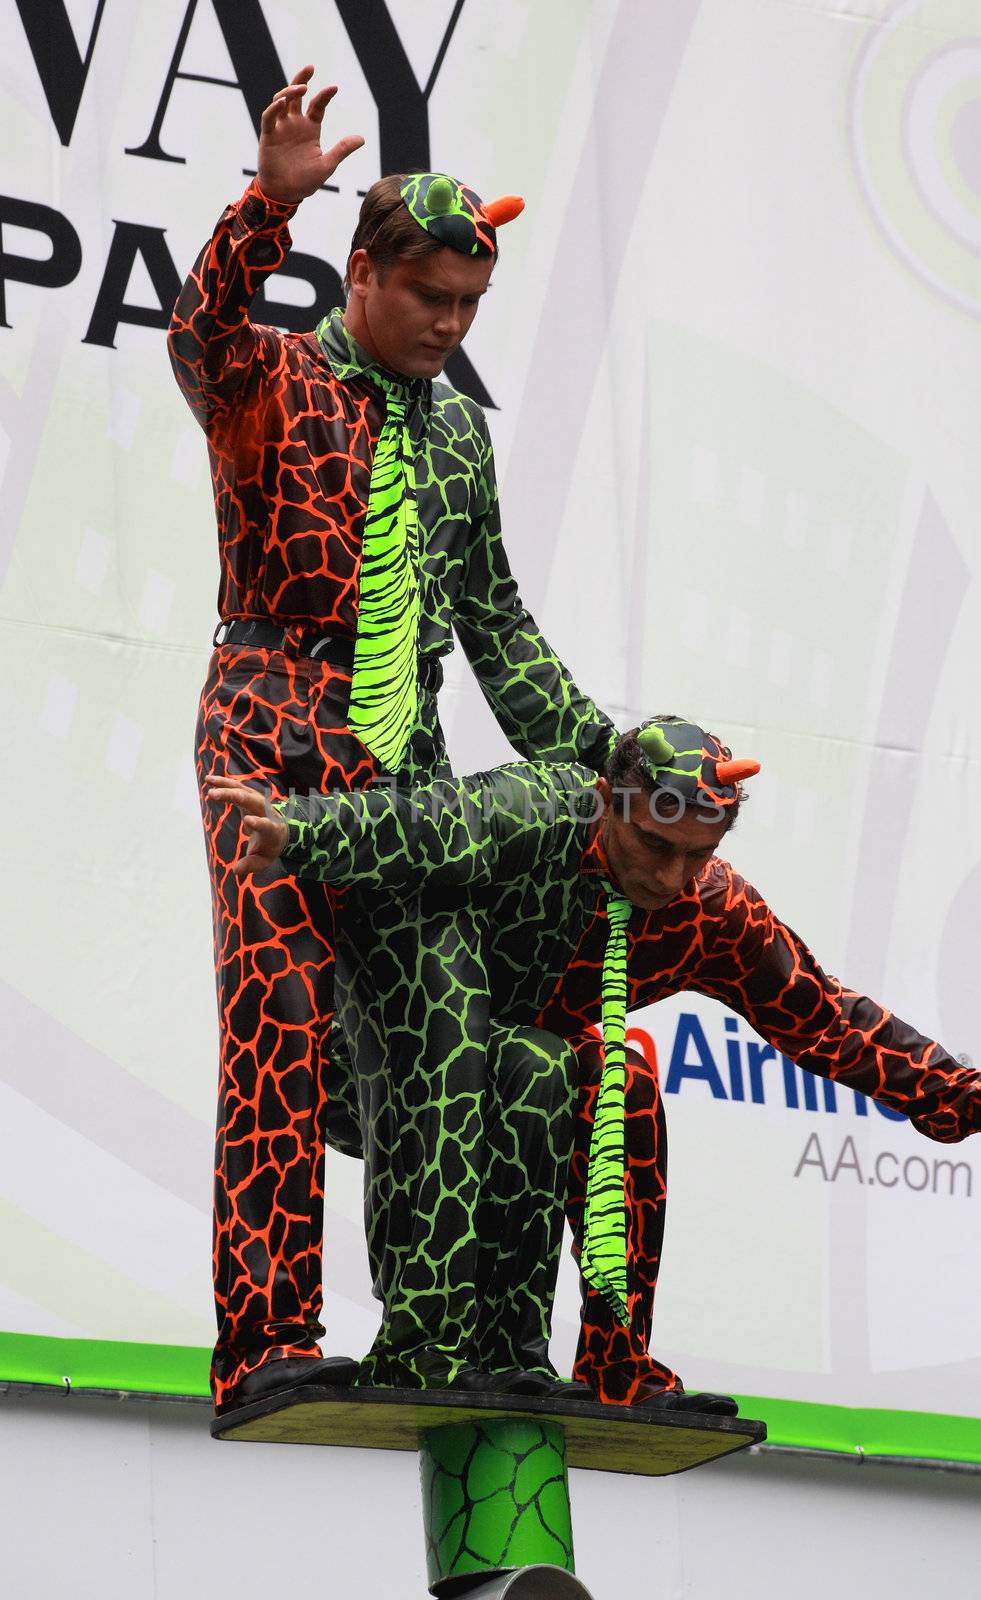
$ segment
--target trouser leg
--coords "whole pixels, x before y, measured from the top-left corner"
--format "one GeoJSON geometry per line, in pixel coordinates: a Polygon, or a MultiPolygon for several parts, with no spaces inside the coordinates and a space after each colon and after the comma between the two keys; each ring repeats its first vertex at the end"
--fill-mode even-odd
{"type": "Polygon", "coordinates": [[[503,1371],[515,1367],[555,1375],[548,1356],[552,1312],[564,1220],[564,1202],[572,1145],[575,1056],[568,1043],[538,1028],[492,1026],[488,1054],[488,1090],[485,1129],[487,1152],[483,1188],[478,1208],[477,1324],[473,1364],[488,1371],[503,1371]]]}
{"type": "MultiPolygon", "coordinates": [[[[224,1404],[243,1375],[277,1357],[317,1356],[321,1327],[324,1137],[329,1031],[333,1007],[334,902],[323,886],[282,877],[271,881],[236,877],[229,868],[244,846],[237,809],[204,803],[203,812],[213,900],[220,1064],[215,1173],[214,1278],[218,1336],[211,1369],[215,1404],[224,1404]]],[[[275,796],[291,787],[335,787],[345,775],[343,730],[336,760],[324,725],[339,712],[310,666],[291,663],[273,672],[259,659],[254,680],[244,670],[213,671],[203,695],[198,732],[198,778],[215,771],[260,778],[275,796]]],[[[352,771],[358,766],[355,742],[347,735],[352,771]]]]}
{"type": "Polygon", "coordinates": [[[365,1212],[368,1249],[375,1294],[384,1307],[380,1331],[362,1367],[361,1383],[414,1387],[446,1384],[470,1361],[476,1325],[477,1213],[486,1156],[483,1115],[486,1098],[489,1007],[482,955],[482,922],[471,910],[426,911],[417,900],[398,905],[378,897],[352,896],[345,909],[339,937],[338,1009],[356,1070],[365,1153],[365,1212]]]}
{"type": "MultiPolygon", "coordinates": [[[[582,1323],[573,1376],[588,1383],[604,1401],[628,1404],[642,1395],[644,1386],[673,1388],[679,1384],[676,1374],[649,1355],[655,1293],[664,1231],[667,1167],[666,1126],[656,1069],[633,1049],[626,1052],[625,1195],[627,1210],[627,1272],[629,1325],[621,1327],[601,1295],[582,1280],[582,1323]]],[[[590,1039],[578,1047],[579,1095],[567,1206],[577,1261],[581,1247],[587,1161],[602,1065],[602,1048],[590,1039]]]]}
{"type": "MultiPolygon", "coordinates": [[[[286,879],[258,887],[219,869],[214,884],[220,1075],[215,1157],[214,1276],[218,1331],[213,1370],[216,1403],[222,1404],[224,1392],[271,1355],[316,1353],[316,1337],[322,1333],[323,1125],[333,968],[333,917],[330,901],[322,891],[308,896],[286,879]]],[[[213,858],[218,869],[241,851],[237,821],[228,814],[213,838],[213,858]]]]}
{"type": "MultiPolygon", "coordinates": [[[[326,1142],[333,1150],[362,1159],[364,1152],[361,1129],[357,1081],[350,1048],[339,1017],[335,1015],[329,1042],[331,1063],[330,1090],[326,1111],[326,1142]]],[[[404,764],[396,781],[401,789],[408,791],[450,773],[443,735],[439,720],[436,695],[429,689],[420,692],[418,721],[405,754],[404,764]]],[[[393,781],[386,776],[385,783],[393,781]]]]}
{"type": "Polygon", "coordinates": [[[363,1161],[364,1152],[357,1083],[349,1046],[336,1014],[329,1035],[330,1078],[325,1110],[324,1134],[326,1146],[337,1152],[363,1161]]]}

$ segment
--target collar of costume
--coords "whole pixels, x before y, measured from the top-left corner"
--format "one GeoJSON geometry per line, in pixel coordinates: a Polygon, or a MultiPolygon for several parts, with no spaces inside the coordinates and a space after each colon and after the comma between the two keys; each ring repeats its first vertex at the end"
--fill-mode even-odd
{"type": "Polygon", "coordinates": [[[497,227],[513,219],[524,209],[524,200],[517,196],[506,196],[485,205],[475,191],[447,174],[426,172],[411,174],[400,189],[401,198],[413,219],[428,233],[442,244],[464,255],[472,257],[489,257],[497,254],[497,227]]]}
{"type": "MultiPolygon", "coordinates": [[[[590,818],[585,842],[580,860],[580,873],[597,879],[597,888],[603,888],[605,880],[609,879],[611,873],[602,837],[602,831],[597,822],[590,818]]],[[[589,791],[593,796],[598,792],[591,785],[589,791]]]]}
{"type": "Polygon", "coordinates": [[[659,717],[642,724],[637,734],[643,765],[657,789],[662,789],[678,796],[686,806],[697,805],[726,808],[738,802],[740,781],[753,776],[761,769],[755,760],[733,760],[731,753],[716,736],[694,724],[677,717],[659,717]]]}
{"type": "Polygon", "coordinates": [[[335,307],[322,320],[316,329],[316,337],[335,377],[343,383],[363,376],[372,381],[386,394],[397,392],[405,393],[407,407],[416,402],[427,410],[431,402],[432,385],[429,379],[408,377],[392,372],[373,359],[350,333],[343,320],[343,308],[335,307]]]}

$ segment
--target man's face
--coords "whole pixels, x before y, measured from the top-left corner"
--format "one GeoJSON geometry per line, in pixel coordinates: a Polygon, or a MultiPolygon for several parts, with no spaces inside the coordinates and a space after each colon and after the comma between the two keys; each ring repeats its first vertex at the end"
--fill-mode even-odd
{"type": "Polygon", "coordinates": [[[470,327],[495,265],[495,257],[469,258],[445,246],[426,256],[399,260],[379,270],[364,250],[355,251],[350,262],[351,293],[356,319],[351,329],[377,361],[392,371],[412,378],[434,378],[441,372],[449,356],[457,349],[470,327]]]}
{"type": "Polygon", "coordinates": [[[637,792],[625,797],[626,815],[617,815],[607,780],[599,778],[596,788],[605,805],[599,828],[610,869],[622,893],[635,905],[649,911],[662,909],[685,890],[714,854],[730,825],[728,816],[719,820],[716,813],[687,808],[672,816],[670,798],[662,796],[663,805],[651,807],[651,796],[637,792]]]}

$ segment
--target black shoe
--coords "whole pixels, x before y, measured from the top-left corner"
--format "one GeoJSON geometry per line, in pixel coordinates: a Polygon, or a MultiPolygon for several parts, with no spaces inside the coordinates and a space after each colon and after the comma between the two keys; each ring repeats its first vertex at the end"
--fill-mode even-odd
{"type": "Polygon", "coordinates": [[[242,1378],[226,1401],[216,1409],[216,1416],[263,1398],[267,1398],[292,1389],[309,1385],[345,1388],[351,1385],[358,1371],[358,1363],[351,1358],[337,1356],[326,1358],[309,1358],[299,1357],[271,1360],[242,1378]]]}
{"type": "Polygon", "coordinates": [[[597,1403],[597,1397],[588,1384],[574,1380],[563,1380],[555,1377],[549,1384],[542,1397],[562,1403],[568,1402],[583,1403],[581,1402],[597,1403]]]}
{"type": "Polygon", "coordinates": [[[734,1417],[739,1413],[736,1401],[728,1396],[706,1392],[690,1393],[680,1389],[658,1391],[640,1400],[634,1402],[634,1406],[683,1413],[734,1417]]]}
{"type": "Polygon", "coordinates": [[[469,1366],[463,1368],[452,1381],[448,1387],[453,1390],[462,1390],[467,1392],[541,1397],[549,1393],[551,1385],[556,1381],[544,1374],[515,1368],[500,1372],[492,1372],[469,1366]]]}

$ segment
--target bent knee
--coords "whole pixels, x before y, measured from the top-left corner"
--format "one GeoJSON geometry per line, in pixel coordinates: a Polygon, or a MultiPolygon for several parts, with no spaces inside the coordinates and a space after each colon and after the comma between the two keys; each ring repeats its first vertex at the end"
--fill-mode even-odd
{"type": "Polygon", "coordinates": [[[545,1030],[528,1027],[492,1027],[491,1044],[493,1076],[501,1099],[509,1105],[519,1101],[530,1106],[555,1111],[571,1105],[575,1090],[576,1074],[575,1055],[568,1042],[545,1030]]]}

